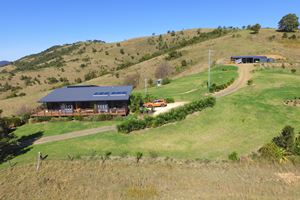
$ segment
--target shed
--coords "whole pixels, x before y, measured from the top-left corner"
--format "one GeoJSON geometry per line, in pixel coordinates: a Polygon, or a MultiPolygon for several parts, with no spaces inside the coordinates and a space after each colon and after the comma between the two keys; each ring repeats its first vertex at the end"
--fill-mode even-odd
{"type": "Polygon", "coordinates": [[[265,56],[232,56],[231,59],[231,61],[237,63],[235,64],[248,63],[264,63],[273,62],[275,61],[271,58],[269,58],[265,56]]]}

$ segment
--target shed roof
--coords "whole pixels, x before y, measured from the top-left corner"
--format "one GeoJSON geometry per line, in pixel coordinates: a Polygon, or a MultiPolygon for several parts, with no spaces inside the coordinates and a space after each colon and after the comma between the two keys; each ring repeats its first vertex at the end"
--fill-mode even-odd
{"type": "Polygon", "coordinates": [[[232,56],[231,58],[235,59],[246,58],[260,59],[267,59],[267,57],[265,56],[232,56]]]}
{"type": "Polygon", "coordinates": [[[128,100],[133,88],[132,86],[101,86],[87,85],[83,85],[81,86],[67,86],[62,88],[56,89],[50,93],[46,96],[42,98],[39,102],[43,103],[52,102],[75,102],[98,101],[111,101],[124,100],[128,100]]]}

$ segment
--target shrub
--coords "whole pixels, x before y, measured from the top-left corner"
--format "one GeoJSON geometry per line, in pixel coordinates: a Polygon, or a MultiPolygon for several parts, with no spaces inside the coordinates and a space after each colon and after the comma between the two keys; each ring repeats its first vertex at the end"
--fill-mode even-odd
{"type": "Polygon", "coordinates": [[[275,143],[272,142],[265,145],[261,148],[260,148],[258,152],[259,152],[261,157],[268,160],[274,161],[281,162],[285,160],[286,160],[286,154],[285,150],[277,146],[275,143]]]}
{"type": "Polygon", "coordinates": [[[65,119],[67,119],[67,121],[73,121],[74,117],[73,116],[69,116],[65,119]]]}
{"type": "Polygon", "coordinates": [[[297,38],[297,37],[294,33],[293,35],[289,37],[289,39],[294,40],[298,39],[297,38]]]}
{"type": "Polygon", "coordinates": [[[250,30],[254,31],[251,33],[255,34],[259,33],[260,29],[261,29],[261,25],[260,24],[256,24],[252,26],[251,26],[250,30]]]}
{"type": "Polygon", "coordinates": [[[112,120],[113,119],[113,115],[107,114],[102,114],[104,115],[99,115],[93,116],[92,120],[95,121],[105,121],[112,120]]]}
{"type": "Polygon", "coordinates": [[[83,69],[84,68],[88,65],[85,64],[81,64],[80,67],[81,68],[83,69]]]}
{"type": "Polygon", "coordinates": [[[291,69],[291,71],[293,74],[296,73],[296,69],[291,69]]]}
{"type": "Polygon", "coordinates": [[[14,117],[3,117],[2,119],[6,125],[7,127],[11,128],[15,128],[20,126],[24,124],[25,122],[21,120],[21,118],[13,116],[14,117]]]}
{"type": "Polygon", "coordinates": [[[122,123],[117,126],[118,131],[124,133],[129,133],[136,130],[140,130],[142,129],[154,127],[158,127],[168,123],[173,123],[171,122],[179,121],[185,119],[188,114],[191,114],[195,112],[200,111],[208,107],[212,107],[215,105],[216,99],[213,97],[210,97],[203,99],[191,102],[191,103],[185,105],[178,108],[173,109],[167,113],[163,113],[159,115],[156,117],[146,117],[143,120],[135,118],[130,118],[126,120],[122,123]]]}
{"type": "Polygon", "coordinates": [[[141,94],[139,93],[135,93],[131,95],[130,98],[130,106],[129,104],[130,111],[134,113],[139,112],[140,107],[143,105],[143,98],[141,94]]]}
{"type": "Polygon", "coordinates": [[[169,52],[167,57],[164,59],[168,60],[171,60],[176,59],[182,56],[182,53],[177,51],[173,51],[169,52]]]}
{"type": "Polygon", "coordinates": [[[167,97],[166,100],[167,103],[174,103],[175,102],[174,98],[170,97],[167,97]]]}
{"type": "Polygon", "coordinates": [[[86,75],[85,73],[84,79],[85,77],[85,81],[91,80],[92,79],[97,78],[97,72],[95,71],[89,71],[86,75]]]}
{"type": "Polygon", "coordinates": [[[81,78],[76,78],[75,81],[75,83],[81,83],[82,82],[81,78]]]}
{"type": "Polygon", "coordinates": [[[30,118],[30,113],[25,113],[21,115],[20,118],[24,123],[28,123],[28,122],[30,118]]]}
{"type": "Polygon", "coordinates": [[[293,149],[295,137],[294,130],[294,128],[290,126],[285,126],[282,130],[280,136],[274,137],[272,141],[273,141],[274,145],[275,143],[278,147],[291,151],[293,149]]]}
{"type": "Polygon", "coordinates": [[[77,121],[83,121],[84,117],[83,119],[83,116],[76,116],[73,118],[77,121]]]}
{"type": "Polygon", "coordinates": [[[287,33],[283,33],[282,38],[283,39],[284,39],[288,38],[288,34],[287,33]]]}
{"type": "Polygon", "coordinates": [[[39,116],[34,118],[33,117],[33,122],[46,122],[51,120],[51,117],[47,116],[39,116]]]}
{"type": "Polygon", "coordinates": [[[136,161],[138,164],[141,159],[143,155],[143,153],[141,152],[136,152],[136,161]]]}
{"type": "Polygon", "coordinates": [[[232,153],[228,155],[228,159],[232,161],[238,161],[239,160],[238,153],[236,152],[232,152],[232,153]]]}
{"type": "Polygon", "coordinates": [[[48,80],[48,84],[54,84],[60,82],[54,77],[48,77],[47,80],[48,80]]]}
{"type": "Polygon", "coordinates": [[[162,85],[166,85],[170,83],[171,83],[171,79],[170,79],[167,77],[162,80],[162,85]]]}
{"type": "Polygon", "coordinates": [[[182,60],[181,63],[182,68],[183,67],[187,66],[187,61],[186,60],[182,60]]]}
{"type": "Polygon", "coordinates": [[[228,82],[224,84],[218,85],[217,86],[214,82],[209,89],[209,90],[211,93],[221,91],[219,90],[223,90],[225,89],[229,86],[234,82],[234,78],[232,79],[228,82]]]}
{"type": "Polygon", "coordinates": [[[247,81],[247,85],[249,85],[249,86],[253,84],[253,80],[251,79],[247,81]]]}
{"type": "Polygon", "coordinates": [[[129,67],[135,64],[135,63],[128,61],[126,61],[120,64],[118,65],[120,66],[117,66],[116,70],[121,70],[129,67]]]}

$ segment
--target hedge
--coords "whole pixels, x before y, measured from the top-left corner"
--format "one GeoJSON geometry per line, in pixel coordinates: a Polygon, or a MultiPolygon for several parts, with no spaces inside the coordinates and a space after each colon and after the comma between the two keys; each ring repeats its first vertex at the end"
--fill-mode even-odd
{"type": "Polygon", "coordinates": [[[210,86],[209,90],[211,93],[221,91],[219,90],[223,90],[225,89],[233,83],[235,79],[233,77],[231,80],[224,84],[218,85],[215,84],[215,83],[211,85],[211,88],[210,86]]]}
{"type": "Polygon", "coordinates": [[[182,120],[186,118],[186,116],[195,112],[201,111],[206,108],[215,106],[216,100],[214,97],[208,97],[203,99],[191,102],[191,103],[185,105],[178,108],[173,109],[167,113],[163,113],[157,116],[158,117],[147,116],[143,119],[132,118],[124,121],[124,122],[117,126],[118,132],[125,133],[129,133],[136,130],[141,130],[141,129],[157,127],[162,126],[162,125],[182,120]]]}
{"type": "Polygon", "coordinates": [[[53,122],[58,122],[63,121],[61,122],[68,121],[74,121],[72,120],[81,121],[106,121],[113,120],[114,118],[114,116],[109,114],[104,114],[106,115],[98,115],[85,117],[83,116],[75,116],[59,117],[41,116],[35,117],[31,119],[31,122],[35,123],[44,122],[52,121],[53,122]]]}

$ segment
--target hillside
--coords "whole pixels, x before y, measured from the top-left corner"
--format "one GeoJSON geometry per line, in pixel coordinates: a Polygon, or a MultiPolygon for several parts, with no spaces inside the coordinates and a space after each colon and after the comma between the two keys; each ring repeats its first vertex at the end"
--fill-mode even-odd
{"type": "MultiPolygon", "coordinates": [[[[299,56],[300,40],[296,40],[282,39],[282,34],[272,29],[264,29],[257,35],[250,34],[249,30],[228,30],[214,33],[209,29],[192,29],[176,32],[170,32],[167,34],[133,39],[117,43],[105,43],[102,41],[89,41],[52,47],[38,54],[27,56],[1,69],[0,78],[0,87],[1,91],[0,98],[0,109],[3,109],[5,115],[15,114],[22,111],[19,110],[31,109],[37,106],[37,100],[53,88],[68,84],[78,84],[83,82],[88,84],[107,85],[124,84],[128,76],[134,76],[138,78],[138,87],[142,87],[144,78],[151,79],[155,79],[154,74],[156,67],[165,62],[173,68],[173,77],[178,77],[202,71],[207,68],[207,50],[210,48],[214,50],[213,59],[218,63],[227,63],[231,55],[270,55],[279,59],[279,67],[284,62],[286,67],[299,67],[300,60],[299,56]],[[182,54],[167,61],[168,53],[175,50],[182,54]],[[184,60],[188,63],[184,66],[180,63],[184,60]],[[24,104],[28,107],[24,109],[24,104]]],[[[295,33],[299,39],[299,33],[295,33]]]]}
{"type": "MultiPolygon", "coordinates": [[[[292,73],[289,69],[263,68],[257,67],[252,74],[253,85],[245,86],[234,93],[224,97],[218,98],[215,106],[190,115],[186,119],[155,128],[149,128],[125,134],[114,131],[109,131],[87,136],[30,146],[24,154],[15,157],[11,161],[20,164],[31,162],[39,151],[49,155],[47,160],[67,159],[68,154],[78,157],[87,156],[94,154],[102,155],[106,152],[111,152],[113,156],[129,155],[135,156],[136,152],[142,152],[146,158],[155,154],[160,157],[167,157],[180,159],[227,160],[229,154],[235,151],[238,155],[247,157],[278,135],[283,127],[287,125],[293,126],[296,134],[300,131],[299,107],[286,105],[282,102],[288,99],[293,99],[300,96],[299,83],[300,85],[300,72],[292,73]]],[[[158,88],[152,88],[148,91],[153,95],[168,97],[172,97],[177,101],[194,101],[204,96],[207,91],[205,83],[207,72],[200,73],[174,79],[171,83],[158,88]]],[[[109,123],[98,122],[86,123],[82,121],[76,121],[62,122],[58,119],[48,123],[27,124],[19,128],[14,132],[19,138],[23,136],[31,137],[37,134],[44,137],[63,134],[88,128],[98,127],[116,124],[120,122],[114,120],[109,123]]],[[[212,74],[212,82],[220,84],[225,83],[231,79],[237,77],[236,67],[213,67],[212,74]]]]}
{"type": "Polygon", "coordinates": [[[10,64],[12,62],[6,61],[0,61],[0,67],[3,67],[10,64]]]}

